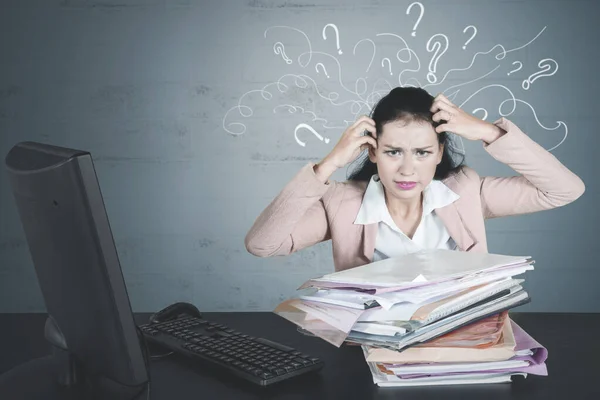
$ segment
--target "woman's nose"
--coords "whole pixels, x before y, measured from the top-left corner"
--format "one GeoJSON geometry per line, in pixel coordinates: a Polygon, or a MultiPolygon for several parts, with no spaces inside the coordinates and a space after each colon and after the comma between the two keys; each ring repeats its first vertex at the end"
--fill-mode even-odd
{"type": "Polygon", "coordinates": [[[409,160],[404,160],[400,166],[399,171],[401,175],[406,176],[410,176],[414,174],[414,165],[412,160],[408,159],[409,160]]]}

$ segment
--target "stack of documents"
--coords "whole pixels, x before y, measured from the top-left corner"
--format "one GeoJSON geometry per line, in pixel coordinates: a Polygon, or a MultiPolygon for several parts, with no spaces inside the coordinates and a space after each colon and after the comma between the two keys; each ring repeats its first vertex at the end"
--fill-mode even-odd
{"type": "Polygon", "coordinates": [[[422,251],[379,261],[309,280],[300,287],[303,293],[278,305],[275,312],[305,330],[339,347],[343,343],[361,346],[375,383],[381,386],[402,386],[510,382],[513,375],[547,375],[545,362],[548,352],[508,317],[508,310],[529,302],[530,298],[521,285],[524,280],[513,278],[533,269],[531,258],[484,253],[473,253],[436,249],[422,251]]]}

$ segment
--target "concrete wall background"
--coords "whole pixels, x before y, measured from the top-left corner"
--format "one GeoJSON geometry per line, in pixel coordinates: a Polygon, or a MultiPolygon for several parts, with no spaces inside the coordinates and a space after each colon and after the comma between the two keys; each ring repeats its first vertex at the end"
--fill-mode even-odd
{"type": "MultiPolygon", "coordinates": [[[[437,64],[438,83],[448,70],[468,67],[476,52],[487,52],[499,43],[510,50],[535,41],[497,61],[491,53],[479,55],[471,68],[450,74],[443,84],[428,89],[433,94],[495,71],[474,83],[462,86],[454,101],[458,104],[488,84],[503,85],[536,110],[520,102],[509,118],[548,150],[562,141],[565,127],[547,131],[563,120],[568,127],[568,138],[551,152],[584,180],[588,189],[582,198],[566,207],[530,215],[488,221],[489,252],[534,256],[537,268],[524,277],[533,301],[519,311],[600,312],[595,240],[598,223],[598,179],[592,172],[599,145],[596,104],[599,85],[596,77],[598,26],[593,19],[599,13],[597,1],[427,1],[414,38],[411,34],[420,12],[415,6],[407,16],[408,1],[349,1],[317,0],[309,2],[274,0],[222,1],[165,0],[5,0],[0,3],[0,149],[1,160],[18,141],[35,140],[92,152],[134,312],[153,311],[176,301],[191,301],[206,311],[271,310],[307,279],[333,271],[330,243],[322,243],[290,256],[262,259],[246,253],[243,238],[257,216],[294,174],[308,161],[318,161],[334,147],[347,121],[355,119],[349,107],[337,106],[319,96],[315,84],[299,89],[291,77],[284,78],[289,90],[282,94],[271,84],[272,99],[266,100],[254,91],[242,99],[254,114],[245,118],[234,108],[244,93],[261,88],[288,73],[308,75],[323,92],[337,91],[341,101],[357,99],[341,85],[353,90],[357,78],[366,76],[370,92],[379,78],[398,85],[397,73],[416,64],[403,64],[394,56],[401,47],[398,38],[377,33],[394,33],[403,37],[421,60],[420,72],[403,74],[424,83],[432,53],[426,51],[426,41],[436,33],[445,33],[451,42],[437,64]],[[560,66],[554,75],[540,78],[524,91],[522,81],[541,69],[537,62],[550,57],[560,66]],[[308,50],[306,38],[299,31],[272,26],[289,26],[304,32],[314,50],[339,58],[339,70],[332,57],[318,54],[303,68],[297,57],[308,50]],[[331,142],[324,143],[306,129],[298,132],[306,147],[294,140],[294,128],[300,123],[308,123],[331,142]],[[337,24],[342,55],[338,54],[334,31],[328,28],[326,41],[321,37],[324,25],[337,24]],[[325,120],[313,121],[313,114],[289,111],[285,104],[299,105],[325,120]],[[277,40],[283,44],[291,65],[272,49],[277,40]],[[474,31],[462,32],[467,25],[476,25],[478,34],[462,49],[474,31]],[[372,47],[362,38],[372,39],[378,49],[369,69],[372,47]],[[329,78],[314,68],[319,61],[326,67],[329,78]],[[512,62],[522,61],[522,70],[507,75],[518,66],[512,62]],[[390,67],[380,65],[384,56],[390,58],[390,67]]],[[[0,175],[0,312],[40,312],[46,310],[4,170],[0,175]]],[[[483,175],[513,175],[513,171],[492,159],[476,142],[464,143],[467,163],[483,175]]],[[[498,108],[509,92],[496,86],[478,93],[464,108],[470,112],[479,107],[486,108],[492,121],[500,117],[498,108]]],[[[344,180],[347,172],[339,170],[333,179],[344,180]]],[[[512,106],[506,103],[501,111],[508,113],[512,106]]]]}

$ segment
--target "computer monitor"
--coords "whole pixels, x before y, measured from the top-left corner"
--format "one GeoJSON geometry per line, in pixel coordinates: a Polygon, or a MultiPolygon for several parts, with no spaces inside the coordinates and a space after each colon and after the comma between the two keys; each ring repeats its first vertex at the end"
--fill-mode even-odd
{"type": "Polygon", "coordinates": [[[16,144],[8,153],[5,160],[11,186],[48,314],[44,335],[53,344],[56,357],[62,358],[64,371],[59,371],[60,380],[65,386],[89,388],[94,398],[146,398],[150,381],[147,351],[142,335],[134,320],[128,295],[92,158],[90,152],[28,141],[16,144]]]}

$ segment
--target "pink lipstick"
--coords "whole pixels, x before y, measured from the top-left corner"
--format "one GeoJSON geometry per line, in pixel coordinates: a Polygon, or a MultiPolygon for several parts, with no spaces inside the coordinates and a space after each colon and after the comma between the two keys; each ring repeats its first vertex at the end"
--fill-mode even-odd
{"type": "Polygon", "coordinates": [[[418,183],[410,181],[402,181],[400,182],[395,182],[397,187],[403,190],[409,190],[413,189],[416,185],[418,183]]]}

